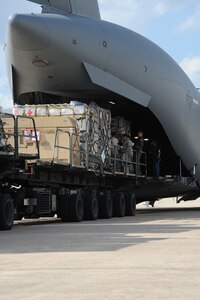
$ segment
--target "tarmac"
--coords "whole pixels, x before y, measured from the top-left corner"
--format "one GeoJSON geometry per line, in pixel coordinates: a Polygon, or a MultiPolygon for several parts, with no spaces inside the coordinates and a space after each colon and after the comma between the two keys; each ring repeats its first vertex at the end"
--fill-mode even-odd
{"type": "Polygon", "coordinates": [[[44,299],[53,300],[68,299],[72,300],[109,299],[117,300],[126,299],[147,299],[200,300],[199,290],[200,284],[200,202],[189,202],[184,205],[180,204],[175,208],[176,199],[156,203],[154,210],[146,203],[138,205],[138,211],[136,217],[115,218],[108,220],[98,220],[94,222],[70,223],[60,223],[56,219],[35,221],[23,221],[16,224],[11,231],[0,232],[0,300],[37,300],[44,299]]]}

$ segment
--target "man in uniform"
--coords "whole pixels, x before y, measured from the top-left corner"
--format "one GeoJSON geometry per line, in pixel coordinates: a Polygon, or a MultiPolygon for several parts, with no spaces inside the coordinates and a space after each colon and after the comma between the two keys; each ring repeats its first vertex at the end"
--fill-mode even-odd
{"type": "Polygon", "coordinates": [[[132,171],[133,169],[133,149],[134,143],[130,140],[130,136],[128,134],[124,134],[122,138],[122,142],[123,142],[121,149],[122,151],[122,155],[123,167],[130,166],[129,170],[132,171]]]}

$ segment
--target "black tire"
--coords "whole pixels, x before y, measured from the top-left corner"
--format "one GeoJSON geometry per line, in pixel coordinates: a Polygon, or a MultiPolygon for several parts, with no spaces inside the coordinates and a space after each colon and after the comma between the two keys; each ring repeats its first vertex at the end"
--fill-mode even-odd
{"type": "Polygon", "coordinates": [[[57,202],[57,216],[59,219],[60,217],[63,222],[69,222],[70,220],[69,202],[69,196],[67,195],[58,195],[57,198],[58,199],[57,202]]]}
{"type": "Polygon", "coordinates": [[[84,197],[84,219],[87,220],[96,220],[98,217],[99,209],[97,195],[96,190],[92,190],[90,191],[86,191],[84,197]]]}
{"type": "Polygon", "coordinates": [[[9,230],[12,228],[14,220],[14,208],[13,201],[10,195],[8,194],[4,194],[0,193],[0,230],[9,230]]]}
{"type": "Polygon", "coordinates": [[[25,192],[24,188],[21,188],[15,195],[14,199],[16,214],[14,216],[14,220],[19,221],[21,221],[24,216],[24,204],[25,192]]]}
{"type": "Polygon", "coordinates": [[[128,193],[126,196],[126,208],[125,215],[128,216],[132,216],[136,215],[136,201],[134,193],[128,193]]]}
{"type": "Polygon", "coordinates": [[[21,221],[23,217],[24,216],[16,215],[14,217],[15,222],[16,221],[21,221]]]}
{"type": "Polygon", "coordinates": [[[98,196],[99,210],[99,217],[104,219],[108,219],[112,218],[113,212],[113,203],[112,196],[110,191],[106,191],[102,193],[101,192],[98,196]]]}
{"type": "Polygon", "coordinates": [[[114,216],[117,217],[123,217],[125,216],[126,204],[125,197],[124,193],[120,192],[117,192],[114,197],[114,216]]]}
{"type": "Polygon", "coordinates": [[[69,198],[69,208],[70,216],[69,214],[70,221],[75,222],[81,222],[83,220],[84,210],[84,206],[83,199],[81,195],[81,193],[75,193],[77,194],[72,194],[69,198]]]}

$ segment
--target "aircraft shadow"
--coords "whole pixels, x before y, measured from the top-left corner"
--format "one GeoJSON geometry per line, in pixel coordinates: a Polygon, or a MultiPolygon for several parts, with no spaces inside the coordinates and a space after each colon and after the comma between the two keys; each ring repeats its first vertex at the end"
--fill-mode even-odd
{"type": "MultiPolygon", "coordinates": [[[[0,254],[11,253],[34,253],[65,252],[84,252],[115,251],[128,247],[150,242],[164,240],[173,238],[173,234],[182,233],[195,230],[200,230],[199,223],[196,221],[199,219],[200,209],[193,209],[175,210],[156,212],[154,208],[151,212],[141,214],[140,210],[135,217],[115,218],[109,220],[85,221],[81,223],[63,223],[57,220],[45,222],[41,221],[15,225],[11,231],[0,232],[0,254]]],[[[175,238],[185,238],[182,236],[178,237],[175,234],[175,238]]]]}

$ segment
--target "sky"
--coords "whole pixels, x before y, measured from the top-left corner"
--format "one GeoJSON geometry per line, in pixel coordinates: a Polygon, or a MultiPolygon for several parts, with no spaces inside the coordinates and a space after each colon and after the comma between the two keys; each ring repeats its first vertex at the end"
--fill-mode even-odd
{"type": "MultiPolygon", "coordinates": [[[[183,69],[197,88],[200,88],[200,0],[112,0],[98,0],[102,19],[124,26],[150,39],[170,55],[183,69]]],[[[10,89],[7,78],[5,63],[5,57],[3,49],[5,38],[8,16],[14,13],[41,13],[40,5],[35,4],[25,0],[0,0],[1,5],[0,16],[0,106],[7,109],[12,107],[12,98],[10,89]]]]}

